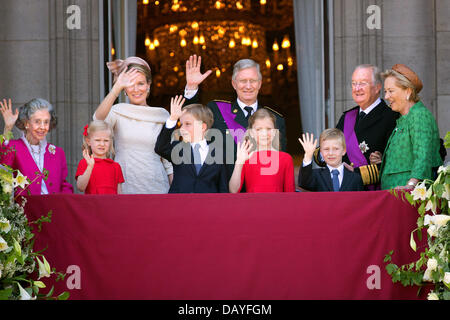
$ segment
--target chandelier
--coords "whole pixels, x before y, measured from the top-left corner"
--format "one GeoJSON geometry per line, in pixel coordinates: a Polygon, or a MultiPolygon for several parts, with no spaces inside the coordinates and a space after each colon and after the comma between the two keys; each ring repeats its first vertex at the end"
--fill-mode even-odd
{"type": "Polygon", "coordinates": [[[154,0],[142,0],[138,6],[138,33],[145,35],[146,58],[152,66],[153,80],[153,90],[155,94],[174,94],[185,87],[185,62],[193,53],[202,57],[203,72],[209,69],[213,70],[213,74],[201,86],[207,88],[229,88],[234,63],[240,59],[251,58],[260,64],[264,84],[261,89],[262,94],[271,94],[274,79],[290,79],[295,66],[294,56],[291,52],[291,42],[288,34],[284,34],[282,39],[276,39],[268,46],[266,42],[270,33],[281,33],[292,24],[292,0],[154,0]]]}

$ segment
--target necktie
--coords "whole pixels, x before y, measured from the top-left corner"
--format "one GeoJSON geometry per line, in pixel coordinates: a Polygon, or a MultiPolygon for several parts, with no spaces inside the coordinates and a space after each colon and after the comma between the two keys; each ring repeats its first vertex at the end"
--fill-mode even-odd
{"type": "Polygon", "coordinates": [[[199,153],[200,145],[201,144],[195,144],[194,148],[193,149],[194,165],[195,165],[197,176],[202,166],[200,152],[199,153]]]}
{"type": "Polygon", "coordinates": [[[360,112],[359,113],[358,118],[358,122],[362,120],[366,115],[366,113],[362,111],[360,112]]]}
{"type": "Polygon", "coordinates": [[[247,106],[243,108],[245,109],[244,110],[248,111],[247,112],[246,120],[248,121],[248,120],[252,113],[253,109],[252,107],[247,106]]]}
{"type": "Polygon", "coordinates": [[[339,178],[338,180],[339,171],[337,169],[333,169],[331,172],[333,176],[332,178],[333,188],[334,191],[339,191],[339,178]]]}

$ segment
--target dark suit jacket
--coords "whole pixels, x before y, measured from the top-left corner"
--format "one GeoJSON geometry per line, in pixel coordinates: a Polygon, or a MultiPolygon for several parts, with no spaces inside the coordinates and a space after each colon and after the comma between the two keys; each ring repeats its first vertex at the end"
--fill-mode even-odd
{"type": "MultiPolygon", "coordinates": [[[[391,134],[396,125],[396,121],[400,114],[391,110],[386,104],[384,100],[380,100],[382,101],[365,117],[360,121],[355,123],[355,133],[359,143],[365,141],[369,148],[364,154],[369,164],[370,164],[369,158],[371,153],[377,151],[381,152],[383,154],[388,141],[391,134]]],[[[337,128],[343,131],[344,127],[344,121],[346,112],[359,108],[359,106],[357,106],[345,112],[341,117],[336,127],[337,128]]],[[[345,154],[343,161],[350,164],[349,158],[345,154]]]]}
{"type": "Polygon", "coordinates": [[[206,159],[200,170],[198,176],[195,168],[191,144],[179,141],[171,142],[172,133],[175,129],[167,129],[164,125],[157,139],[155,146],[155,152],[159,155],[172,162],[173,166],[173,180],[168,193],[228,193],[228,182],[225,165],[221,163],[214,163],[213,159],[215,155],[215,148],[210,148],[206,159]],[[173,158],[176,154],[177,158],[173,158]]]}
{"type": "MultiPolygon", "coordinates": [[[[212,110],[214,117],[214,123],[212,128],[218,129],[222,133],[224,145],[223,147],[224,153],[224,161],[227,165],[228,179],[230,179],[234,168],[234,163],[236,158],[237,146],[232,136],[229,132],[228,127],[224,120],[215,100],[210,102],[206,105],[212,110]],[[227,149],[233,147],[233,154],[232,157],[227,149]]],[[[258,108],[265,108],[271,111],[276,117],[276,126],[280,134],[280,150],[286,152],[287,139],[286,138],[286,127],[284,118],[278,113],[270,108],[266,107],[258,106],[258,108]]],[[[248,123],[242,110],[235,99],[231,104],[231,113],[236,114],[235,121],[245,128],[248,128],[248,123]]],[[[199,103],[199,92],[192,98],[185,101],[185,105],[195,103],[199,103]]]]}
{"type": "MultiPolygon", "coordinates": [[[[298,185],[302,188],[311,191],[334,191],[332,183],[331,174],[328,167],[320,168],[316,169],[312,169],[312,163],[307,166],[300,168],[298,181],[298,185]]],[[[350,171],[344,167],[344,175],[342,183],[339,191],[363,191],[363,184],[360,175],[354,172],[350,171]]]]}

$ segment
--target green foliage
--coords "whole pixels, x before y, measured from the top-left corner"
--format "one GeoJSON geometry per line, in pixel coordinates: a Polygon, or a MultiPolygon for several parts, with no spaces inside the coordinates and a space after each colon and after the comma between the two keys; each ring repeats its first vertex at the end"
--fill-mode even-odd
{"type": "MultiPolygon", "coordinates": [[[[36,224],[40,232],[43,222],[50,222],[52,212],[31,223],[28,220],[24,212],[24,207],[26,203],[26,199],[22,197],[18,203],[14,197],[14,189],[27,183],[25,178],[18,171],[0,164],[0,300],[35,299],[55,299],[60,300],[69,298],[67,291],[57,297],[53,297],[54,292],[53,287],[48,294],[40,294],[40,290],[45,288],[45,284],[39,279],[55,274],[61,279],[61,274],[55,271],[50,270],[50,266],[41,252],[36,252],[33,250],[34,242],[34,234],[31,225],[36,224]],[[40,264],[41,258],[45,263],[40,264]]],[[[0,134],[0,140],[5,139],[0,134]]]]}
{"type": "MultiPolygon", "coordinates": [[[[411,232],[410,243],[411,248],[416,251],[417,247],[415,239],[422,240],[422,232],[425,228],[427,232],[427,247],[420,254],[420,258],[416,261],[405,265],[399,266],[392,262],[393,251],[391,251],[385,256],[386,270],[391,277],[394,283],[399,282],[404,286],[416,285],[420,288],[426,284],[433,283],[434,287],[433,291],[428,295],[428,299],[433,300],[441,299],[446,300],[450,300],[450,255],[449,251],[450,247],[450,214],[449,210],[450,194],[450,164],[445,166],[441,166],[438,171],[438,176],[435,181],[429,180],[425,180],[418,184],[411,193],[393,190],[389,191],[395,196],[407,202],[417,209],[419,216],[417,220],[417,228],[411,232]]],[[[447,132],[446,139],[446,147],[448,147],[450,136],[447,132]]]]}

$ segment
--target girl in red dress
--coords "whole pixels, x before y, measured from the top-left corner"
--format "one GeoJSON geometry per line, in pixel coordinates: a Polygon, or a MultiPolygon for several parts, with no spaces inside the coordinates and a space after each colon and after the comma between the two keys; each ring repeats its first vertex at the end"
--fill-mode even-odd
{"type": "Polygon", "coordinates": [[[238,144],[237,156],[232,176],[229,182],[229,191],[232,193],[240,192],[244,184],[246,192],[295,192],[294,171],[294,167],[292,157],[287,153],[278,151],[279,140],[276,128],[276,118],[268,109],[260,108],[249,119],[249,127],[247,131],[247,136],[243,143],[238,144]],[[250,140],[254,140],[253,144],[250,140]]]}
{"type": "Polygon", "coordinates": [[[124,181],[124,179],[120,165],[110,158],[114,152],[113,147],[113,135],[112,131],[106,122],[99,120],[95,120],[84,128],[83,158],[79,163],[76,174],[77,186],[78,190],[87,194],[121,194],[122,190],[121,185],[124,181]]]}

